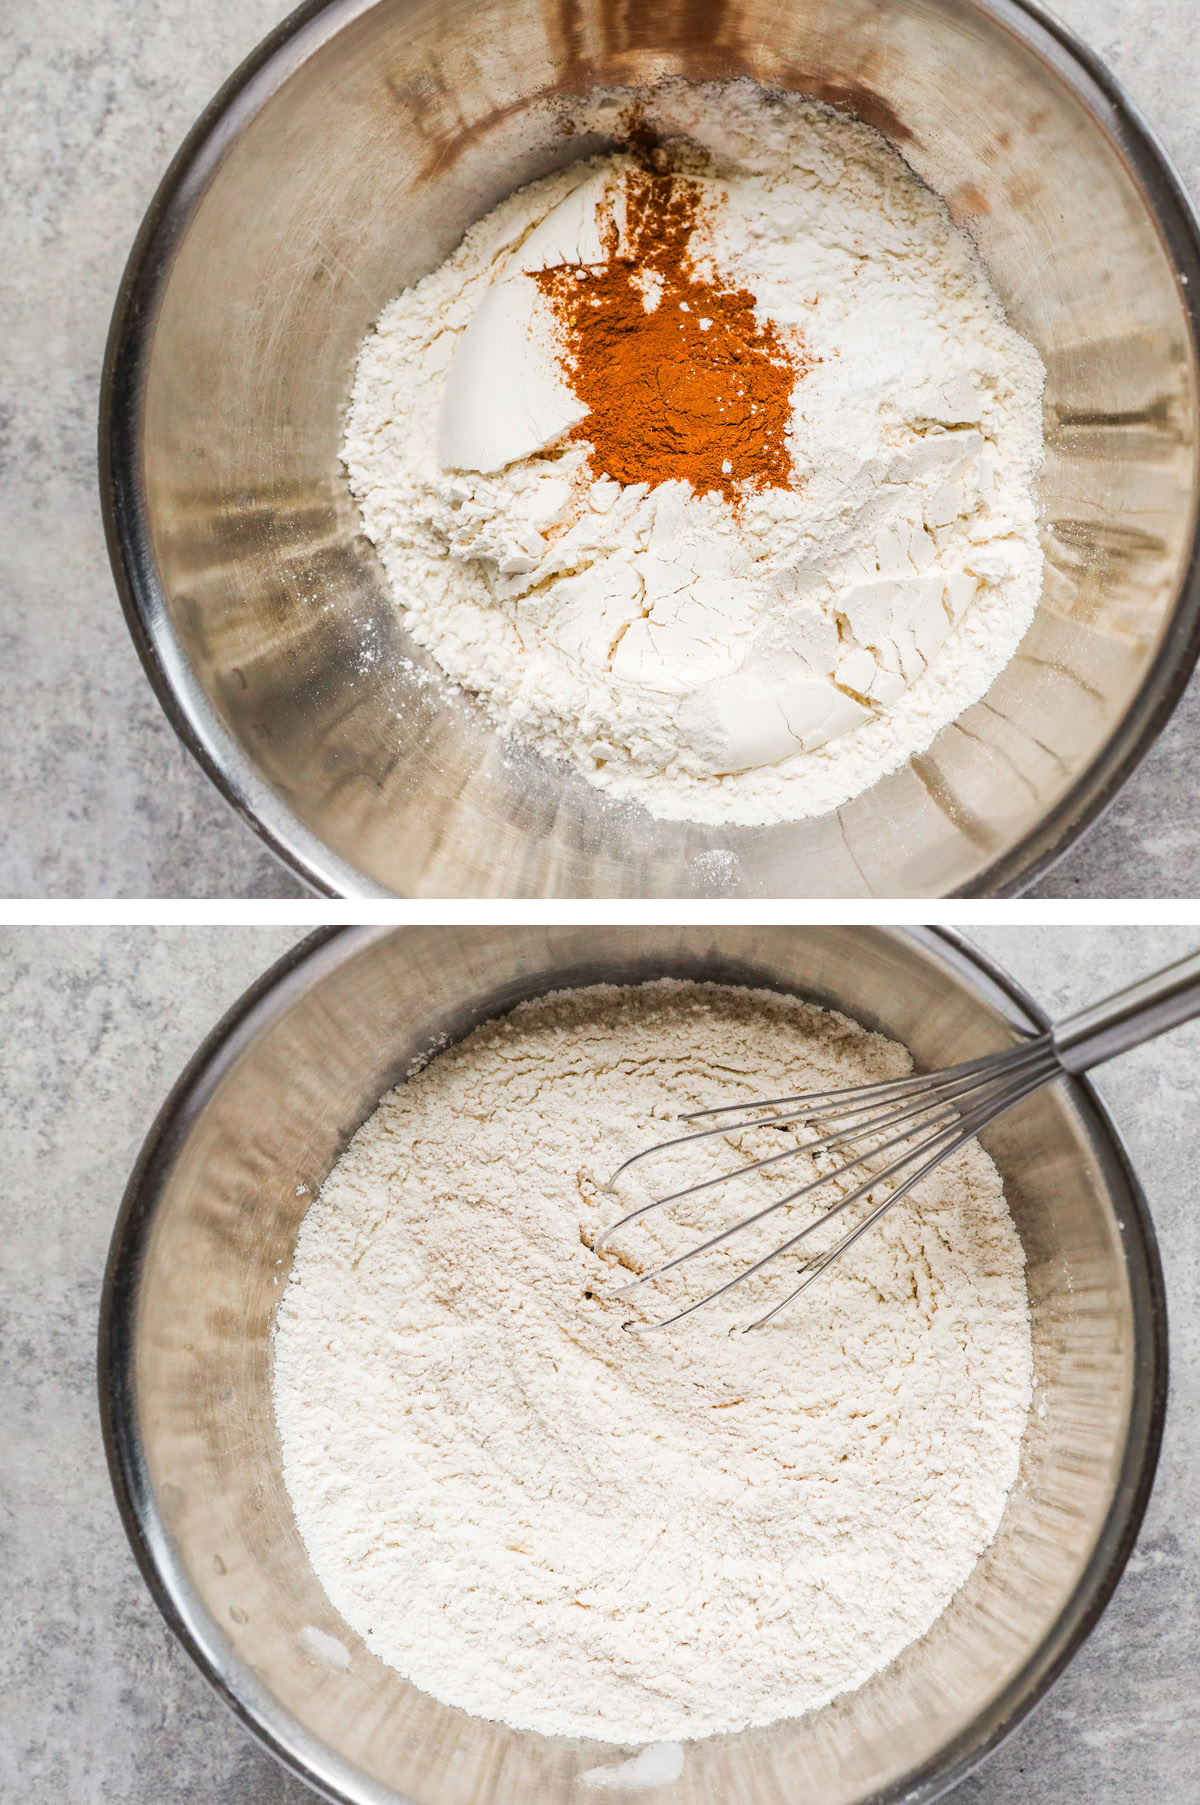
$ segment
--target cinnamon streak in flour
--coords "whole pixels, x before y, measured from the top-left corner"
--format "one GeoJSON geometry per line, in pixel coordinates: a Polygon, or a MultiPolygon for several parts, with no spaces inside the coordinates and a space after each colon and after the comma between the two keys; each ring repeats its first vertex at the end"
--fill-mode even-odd
{"type": "Polygon", "coordinates": [[[748,491],[795,486],[789,439],[793,388],[814,362],[800,335],[759,319],[751,291],[722,279],[693,249],[693,237],[702,222],[703,196],[700,185],[682,174],[635,168],[625,176],[625,231],[611,233],[607,261],[600,266],[557,265],[532,276],[553,306],[562,332],[561,362],[575,393],[590,414],[569,436],[590,443],[593,473],[627,485],[685,480],[698,494],[717,493],[733,505],[748,491]]]}

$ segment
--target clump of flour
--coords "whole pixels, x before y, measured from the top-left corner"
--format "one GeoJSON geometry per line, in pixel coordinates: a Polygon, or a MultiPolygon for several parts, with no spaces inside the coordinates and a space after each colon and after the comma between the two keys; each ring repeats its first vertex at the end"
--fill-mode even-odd
{"type": "MultiPolygon", "coordinates": [[[[796,1715],[860,1684],[931,1626],[994,1535],[1016,1472],[1032,1377],[1023,1256],[994,1166],[976,1144],[961,1150],[768,1330],[741,1337],[723,1332],[794,1279],[786,1271],[684,1329],[646,1338],[622,1332],[631,1308],[606,1294],[712,1227],[714,1203],[700,1196],[595,1254],[591,1244],[621,1210],[600,1188],[625,1156],[671,1133],[670,1118],[705,1104],[892,1078],[910,1068],[904,1050],[838,1016],[772,993],[673,982],[552,995],[483,1026],[386,1097],[335,1167],[305,1220],[277,1322],[274,1387],[286,1482],[313,1566],[334,1605],[375,1654],[436,1698],[520,1728],[633,1744],[703,1736],[796,1715]]],[[[712,1285],[746,1257],[727,1251],[651,1289],[650,1318],[712,1285]]],[[[670,1185],[754,1150],[746,1139],[708,1143],[698,1168],[677,1156],[655,1175],[670,1185]]],[[[747,1207],[764,1195],[762,1179],[736,1199],[747,1207]]]]}
{"type": "MultiPolygon", "coordinates": [[[[592,472],[587,445],[564,440],[488,475],[440,464],[437,425],[454,353],[483,300],[516,271],[534,230],[583,187],[618,183],[629,159],[620,155],[571,166],[514,194],[468,232],[457,252],[387,308],[360,355],[343,453],[367,533],[378,547],[413,636],[455,681],[480,697],[504,729],[658,816],[747,825],[800,818],[837,807],[928,746],[938,731],[986,692],[1030,624],[1042,584],[1033,482],[1041,457],[1042,366],[1035,351],[1008,326],[970,239],[877,132],[831,109],[740,82],[700,87],[670,82],[638,97],[647,124],[678,152],[707,198],[705,252],[720,275],[753,291],[761,318],[801,335],[811,357],[792,394],[792,488],[749,489],[738,510],[681,482],[619,484],[592,472]]],[[[614,98],[599,96],[577,109],[580,130],[619,130],[614,98]]]]}

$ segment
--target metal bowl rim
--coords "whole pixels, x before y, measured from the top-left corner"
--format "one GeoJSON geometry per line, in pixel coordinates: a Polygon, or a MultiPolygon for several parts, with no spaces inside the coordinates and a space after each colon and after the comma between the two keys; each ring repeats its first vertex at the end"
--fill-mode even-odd
{"type": "MultiPolygon", "coordinates": [[[[261,1032],[282,1016],[291,1003],[373,941],[405,931],[404,927],[321,927],[296,944],[252,984],[206,1036],[165,1099],[138,1154],[115,1223],[104,1277],[98,1327],[98,1392],[104,1448],[119,1512],[143,1578],[167,1624],[215,1691],[269,1753],[334,1805],[399,1805],[402,1797],[335,1753],[259,1685],[198,1597],[171,1543],[147,1477],[134,1383],[138,1300],[143,1259],[159,1201],[180,1150],[221,1080],[261,1032]]],[[[1156,1236],[1144,1194],[1119,1131],[1088,1078],[1063,1078],[1112,1191],[1125,1197],[1121,1212],[1127,1269],[1144,1287],[1148,1303],[1139,1311],[1139,1284],[1132,1284],[1135,1359],[1130,1419],[1142,1432],[1128,1438],[1112,1503],[1079,1583],[1059,1618],[989,1713],[990,1729],[970,1726],[926,1763],[860,1805],[931,1805],[995,1751],[1037,1705],[1085,1641],[1109,1602],[1136,1542],[1154,1482],[1166,1414],[1168,1365],[1166,1296],[1156,1236]]],[[[986,997],[989,986],[1013,1023],[1040,1031],[1051,1019],[1004,969],[951,928],[929,927],[869,930],[915,940],[986,997]]]]}
{"type": "MultiPolygon", "coordinates": [[[[175,732],[233,808],[291,870],[317,894],[382,899],[395,895],[336,854],[300,822],[222,723],[188,662],[170,622],[150,542],[142,469],[142,401],[152,355],[158,305],[170,275],[173,249],[203,198],[209,180],[243,126],[310,54],[378,0],[308,0],[266,37],[224,84],[183,141],[160,184],[133,245],[116,300],[105,353],[99,412],[99,481],[108,552],[126,620],[149,681],[175,732]]],[[[1178,702],[1200,654],[1200,519],[1193,519],[1189,554],[1162,643],[1130,705],[1100,753],[1065,795],[1027,835],[953,895],[1020,895],[1055,862],[1111,802],[1150,748],[1178,702]]],[[[1059,54],[1057,70],[1132,171],[1175,271],[1190,332],[1194,370],[1200,367],[1200,220],[1165,150],[1112,75],[1082,41],[1032,0],[969,0],[1036,51],[1039,33],[1059,54]]]]}

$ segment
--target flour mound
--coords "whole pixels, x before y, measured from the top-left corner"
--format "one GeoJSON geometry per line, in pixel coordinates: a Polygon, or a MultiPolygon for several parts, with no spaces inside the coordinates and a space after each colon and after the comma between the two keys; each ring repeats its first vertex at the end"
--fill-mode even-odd
{"type": "MultiPolygon", "coordinates": [[[[1023,1257],[994,1166],[976,1144],[963,1149],[767,1332],[733,1337],[724,1331],[768,1294],[738,1292],[687,1328],[644,1339],[621,1331],[631,1307],[605,1294],[712,1226],[712,1197],[656,1217],[598,1257],[591,1244],[620,1211],[600,1188],[624,1157],[672,1132],[669,1119],[703,1104],[897,1077],[910,1067],[904,1050],[842,1018],[773,993],[674,983],[553,995],[485,1025],[387,1096],[350,1144],[305,1220],[277,1322],[274,1387],[286,1482],[313,1566],[336,1609],[377,1655],[435,1698],[519,1728],[633,1744],[706,1736],[796,1715],[860,1684],[931,1626],[994,1535],[1016,1472],[1032,1377],[1023,1257]]],[[[733,1270],[729,1252],[661,1288],[646,1308],[653,1318],[733,1270]]],[[[747,1156],[723,1140],[708,1144],[699,1171],[747,1156]]],[[[677,1156],[659,1178],[687,1176],[677,1156]]]]}
{"type": "MultiPolygon", "coordinates": [[[[792,487],[746,487],[739,506],[680,482],[616,482],[594,472],[582,428],[489,474],[439,463],[437,422],[457,349],[486,297],[517,292],[534,245],[595,193],[614,206],[635,165],[622,153],[573,165],[514,194],[473,227],[446,263],[387,307],[360,354],[343,454],[367,534],[378,547],[409,630],[451,679],[479,697],[503,729],[657,816],[754,825],[815,815],[839,806],[930,745],[937,732],[983,695],[1015,650],[1038,604],[1042,571],[1032,482],[1042,459],[1040,358],[1008,325],[971,241],[880,135],[841,113],[742,81],[701,86],[672,82],[639,95],[639,108],[703,194],[704,230],[693,249],[721,280],[751,291],[764,326],[801,337],[808,353],[791,398],[792,487]]],[[[630,94],[581,102],[574,126],[619,135],[630,94]]]]}

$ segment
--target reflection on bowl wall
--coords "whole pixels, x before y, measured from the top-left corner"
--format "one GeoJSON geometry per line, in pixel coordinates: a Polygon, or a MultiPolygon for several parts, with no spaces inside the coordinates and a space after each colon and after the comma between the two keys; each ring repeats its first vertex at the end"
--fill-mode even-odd
{"type": "MultiPolygon", "coordinates": [[[[134,1547],[164,1611],[213,1682],[278,1755],[333,1799],[360,1805],[581,1805],[580,1773],[622,1759],[613,1745],[516,1731],[432,1700],[381,1662],[340,1618],[311,1570],[284,1488],[270,1392],[272,1327],[304,1212],[352,1134],[414,1060],[524,998],[562,987],[670,976],[770,985],[834,1006],[909,1046],[924,1067],[978,1056],[1045,1022],[1005,979],[954,939],[932,931],[842,928],[589,928],[361,929],[306,941],[220,1027],[176,1088],[142,1154],[114,1238],[101,1323],[101,1393],[112,1472],[134,1547]]],[[[994,1543],[933,1628],[865,1686],[802,1718],[686,1744],[680,1779],[654,1790],[655,1805],[922,1804],[962,1775],[1022,1717],[1091,1628],[1132,1548],[1154,1471],[1165,1397],[1165,1318],[1158,1260],[1144,1203],[1110,1124],[1086,1082],[1063,1080],[1029,1098],[982,1137],[998,1167],[1027,1256],[1036,1387],[1019,1473],[994,1543]]]]}
{"type": "Polygon", "coordinates": [[[1197,361],[1191,297],[1200,281],[1194,220],[1176,182],[1109,80],[1058,28],[1014,0],[685,0],[339,0],[298,13],[218,98],[168,176],[131,262],[110,345],[102,428],[103,486],[114,558],[138,646],[175,724],[248,819],[318,888],[353,895],[925,895],[1020,889],[1114,793],[1177,699],[1197,651],[1197,596],[1191,577],[1197,482],[1197,361]],[[1047,367],[1047,464],[1040,484],[1047,572],[1043,604],[1019,651],[987,695],[918,757],[834,814],[766,829],[659,821],[501,736],[478,705],[428,674],[437,667],[409,640],[337,459],[359,343],[389,299],[446,257],[467,227],[517,186],[604,143],[555,133],[555,98],[673,75],[706,80],[739,76],[830,100],[878,126],[974,235],[1013,325],[1036,345],[1047,367]]]}

